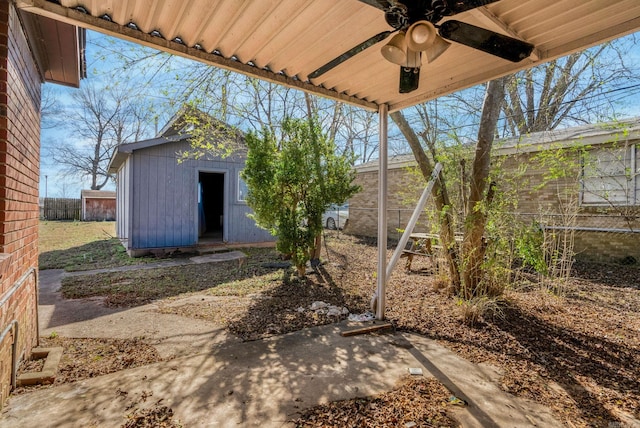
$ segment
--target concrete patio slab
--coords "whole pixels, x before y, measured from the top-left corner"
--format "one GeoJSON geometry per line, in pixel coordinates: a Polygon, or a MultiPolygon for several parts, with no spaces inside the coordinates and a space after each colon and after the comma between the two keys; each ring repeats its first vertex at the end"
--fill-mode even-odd
{"type": "MultiPolygon", "coordinates": [[[[120,427],[135,402],[140,407],[149,407],[159,402],[173,410],[175,418],[188,427],[289,427],[299,410],[332,401],[376,394],[391,390],[413,368],[421,368],[425,376],[434,376],[457,397],[466,401],[469,405],[455,408],[454,414],[464,427],[560,427],[548,408],[507,394],[499,388],[494,370],[490,367],[472,364],[430,339],[410,333],[369,334],[343,337],[341,333],[370,323],[347,322],[312,328],[253,342],[242,342],[213,323],[158,312],[157,303],[124,310],[104,307],[99,300],[64,300],[59,293],[62,271],[43,271],[40,276],[40,335],[47,335],[54,331],[61,336],[72,337],[128,338],[143,336],[151,342],[167,361],[11,397],[0,418],[1,427],[120,427]]],[[[187,303],[198,295],[172,299],[173,304],[187,303]]]]}
{"type": "Polygon", "coordinates": [[[254,342],[221,344],[206,352],[18,396],[11,398],[1,421],[2,427],[68,427],[87,426],[116,427],[124,423],[127,407],[135,397],[148,397],[145,404],[150,405],[159,401],[173,409],[175,417],[188,427],[233,427],[244,426],[277,427],[290,426],[290,421],[300,409],[329,401],[369,395],[391,390],[411,367],[423,367],[425,375],[437,377],[457,396],[466,400],[469,405],[455,412],[465,427],[554,427],[559,425],[544,408],[515,398],[501,391],[479,367],[464,360],[429,339],[411,334],[369,335],[342,337],[339,332],[354,326],[343,323],[314,328],[254,342]]]}

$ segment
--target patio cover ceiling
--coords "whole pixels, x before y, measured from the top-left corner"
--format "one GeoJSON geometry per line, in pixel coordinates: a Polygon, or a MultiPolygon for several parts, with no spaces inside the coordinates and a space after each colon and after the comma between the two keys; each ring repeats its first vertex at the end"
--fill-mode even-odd
{"type": "MultiPolygon", "coordinates": [[[[406,94],[399,94],[399,66],[388,62],[381,56],[380,49],[389,39],[378,43],[315,79],[309,79],[309,74],[336,57],[374,35],[390,29],[381,10],[356,0],[60,0],[15,0],[18,7],[26,11],[136,42],[165,51],[259,78],[375,110],[383,103],[392,112],[563,56],[576,51],[637,31],[640,27],[640,0],[503,0],[455,15],[455,19],[529,42],[536,47],[530,56],[517,64],[456,43],[434,62],[422,64],[419,89],[406,94]]],[[[409,4],[417,0],[405,0],[409,4]]]]}

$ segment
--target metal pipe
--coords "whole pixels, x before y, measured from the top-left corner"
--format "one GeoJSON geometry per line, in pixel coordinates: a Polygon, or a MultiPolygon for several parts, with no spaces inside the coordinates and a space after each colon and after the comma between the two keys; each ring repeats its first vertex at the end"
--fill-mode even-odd
{"type": "MultiPolygon", "coordinates": [[[[21,287],[28,277],[30,275],[34,275],[37,284],[37,272],[35,268],[31,267],[13,286],[0,300],[0,307],[2,307],[17,290],[21,287]]],[[[37,299],[37,294],[36,297],[37,299]]]]}
{"type": "Polygon", "coordinates": [[[9,331],[13,330],[12,354],[11,375],[11,381],[12,389],[15,389],[17,385],[16,379],[17,377],[17,353],[18,331],[18,322],[14,318],[9,324],[0,335],[0,344],[2,343],[5,337],[9,331]]]}
{"type": "Polygon", "coordinates": [[[432,172],[430,180],[424,190],[415,208],[409,221],[388,265],[386,272],[386,283],[390,280],[391,275],[404,249],[425,205],[427,200],[431,193],[436,180],[442,168],[442,163],[437,163],[432,172]]]}
{"type": "Polygon", "coordinates": [[[379,320],[384,320],[384,316],[386,304],[386,260],[387,238],[387,196],[388,174],[388,147],[387,143],[388,125],[388,106],[382,103],[379,107],[379,147],[378,198],[378,260],[377,279],[376,306],[376,318],[379,320]]]}
{"type": "MultiPolygon", "coordinates": [[[[38,277],[37,269],[31,267],[0,300],[0,307],[2,307],[16,291],[20,289],[30,275],[34,275],[35,300],[36,308],[35,314],[36,334],[36,346],[39,346],[39,319],[38,308],[39,300],[38,277]]],[[[12,346],[12,359],[11,378],[12,388],[16,388],[17,363],[18,365],[17,353],[19,326],[18,322],[14,319],[5,329],[0,336],[0,344],[10,329],[14,327],[14,340],[12,346]]]]}
{"type": "Polygon", "coordinates": [[[34,275],[35,300],[36,309],[35,312],[36,337],[36,347],[40,346],[39,337],[40,339],[39,320],[39,273],[37,269],[31,267],[31,271],[34,275]]]}

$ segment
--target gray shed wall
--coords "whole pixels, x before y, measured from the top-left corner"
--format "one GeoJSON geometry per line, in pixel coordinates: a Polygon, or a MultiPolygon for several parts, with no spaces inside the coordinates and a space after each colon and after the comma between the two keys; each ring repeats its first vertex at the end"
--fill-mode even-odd
{"type": "Polygon", "coordinates": [[[258,228],[253,220],[246,216],[251,210],[245,203],[237,200],[238,173],[244,166],[244,160],[223,159],[211,160],[189,160],[179,164],[177,160],[176,152],[188,148],[188,143],[168,143],[161,145],[137,150],[129,157],[131,186],[129,213],[131,224],[128,249],[162,248],[192,246],[197,244],[198,240],[197,202],[198,198],[198,172],[221,173],[225,175],[225,200],[223,238],[225,242],[233,243],[274,241],[268,232],[258,228]]]}

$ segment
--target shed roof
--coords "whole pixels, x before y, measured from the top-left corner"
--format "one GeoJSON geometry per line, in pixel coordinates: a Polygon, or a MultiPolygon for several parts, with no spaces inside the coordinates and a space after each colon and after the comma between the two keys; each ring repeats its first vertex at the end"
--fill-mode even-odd
{"type": "MultiPolygon", "coordinates": [[[[399,67],[383,59],[379,50],[388,40],[381,41],[318,77],[309,78],[314,71],[351,48],[379,33],[392,30],[382,10],[371,5],[390,4],[387,0],[206,0],[179,1],[151,0],[17,0],[18,7],[30,12],[112,35],[245,74],[375,110],[383,103],[394,111],[505,75],[637,31],[640,27],[640,3],[636,0],[463,0],[419,0],[424,4],[468,5],[490,3],[440,20],[439,25],[451,18],[528,42],[536,47],[528,58],[514,63],[455,42],[442,56],[430,63],[423,61],[418,89],[409,93],[399,93],[399,67]]],[[[405,0],[406,4],[417,4],[418,0],[405,0]]]]}
{"type": "Polygon", "coordinates": [[[81,190],[81,199],[116,199],[116,191],[92,190],[81,190]]]}
{"type": "Polygon", "coordinates": [[[187,140],[189,136],[183,135],[177,135],[175,136],[167,137],[161,136],[156,138],[138,141],[136,142],[121,144],[115,149],[108,165],[108,173],[115,174],[130,155],[136,150],[143,149],[173,142],[177,142],[187,140]]]}
{"type": "MultiPolygon", "coordinates": [[[[175,113],[155,138],[138,141],[119,145],[115,150],[110,161],[108,168],[108,173],[115,174],[127,158],[130,155],[135,151],[153,147],[165,144],[188,141],[191,136],[185,129],[185,118],[187,115],[196,114],[202,117],[202,120],[209,120],[213,121],[216,127],[224,128],[224,134],[239,141],[243,138],[243,133],[210,116],[203,112],[187,107],[183,107],[175,113]]],[[[241,151],[236,152],[236,154],[240,153],[241,151]]]]}

